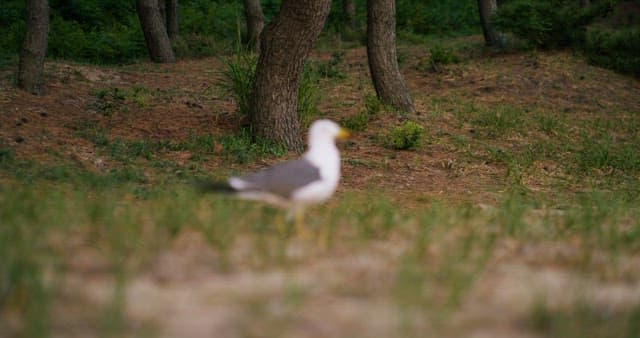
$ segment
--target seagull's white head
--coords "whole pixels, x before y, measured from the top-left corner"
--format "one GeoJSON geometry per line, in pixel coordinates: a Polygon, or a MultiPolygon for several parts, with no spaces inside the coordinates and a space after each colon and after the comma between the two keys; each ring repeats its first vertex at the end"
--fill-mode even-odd
{"type": "Polygon", "coordinates": [[[336,123],[330,120],[326,119],[322,119],[314,122],[311,126],[309,132],[309,147],[312,147],[317,144],[334,144],[336,139],[345,139],[349,137],[349,133],[346,129],[342,128],[336,123]]]}

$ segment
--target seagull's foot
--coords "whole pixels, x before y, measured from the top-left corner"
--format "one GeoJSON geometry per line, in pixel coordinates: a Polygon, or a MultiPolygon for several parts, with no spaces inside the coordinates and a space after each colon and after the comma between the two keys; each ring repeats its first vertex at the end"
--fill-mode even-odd
{"type": "Polygon", "coordinates": [[[295,226],[296,236],[297,236],[303,239],[311,238],[311,234],[307,228],[302,218],[298,219],[297,217],[294,224],[295,226]]]}

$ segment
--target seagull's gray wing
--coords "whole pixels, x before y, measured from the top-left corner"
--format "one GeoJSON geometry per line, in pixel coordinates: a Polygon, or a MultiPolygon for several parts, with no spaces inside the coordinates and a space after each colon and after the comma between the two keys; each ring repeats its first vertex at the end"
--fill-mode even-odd
{"type": "Polygon", "coordinates": [[[306,159],[302,158],[297,160],[282,163],[265,169],[239,178],[247,184],[246,188],[242,191],[264,191],[281,196],[288,199],[296,190],[321,179],[319,168],[315,166],[306,159]]]}

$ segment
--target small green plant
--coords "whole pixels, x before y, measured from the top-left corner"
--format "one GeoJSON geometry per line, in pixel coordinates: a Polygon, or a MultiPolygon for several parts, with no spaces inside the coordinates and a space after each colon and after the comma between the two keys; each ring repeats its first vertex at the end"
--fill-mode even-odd
{"type": "Polygon", "coordinates": [[[95,98],[88,106],[89,109],[100,113],[105,116],[109,117],[118,112],[127,112],[132,105],[139,108],[144,108],[148,106],[148,101],[149,91],[146,87],[140,86],[133,86],[129,88],[124,88],[114,87],[97,90],[92,93],[95,98]]]}
{"type": "Polygon", "coordinates": [[[430,53],[429,62],[432,66],[443,65],[451,64],[459,62],[459,58],[452,50],[441,45],[436,45],[429,49],[430,53]]]}
{"type": "Polygon", "coordinates": [[[363,131],[367,128],[369,121],[370,115],[365,111],[361,111],[341,120],[341,125],[342,125],[350,130],[355,131],[363,131]]]}
{"type": "Polygon", "coordinates": [[[562,122],[559,117],[549,114],[540,114],[537,118],[538,125],[538,129],[548,135],[556,135],[560,133],[564,132],[565,128],[564,124],[562,122]]]}
{"type": "Polygon", "coordinates": [[[325,62],[316,61],[316,62],[313,61],[309,63],[311,70],[319,76],[317,77],[339,80],[346,79],[346,74],[339,69],[340,63],[342,63],[344,56],[344,52],[333,52],[330,60],[325,62]]]}
{"type": "Polygon", "coordinates": [[[383,145],[391,149],[402,150],[417,149],[423,146],[425,128],[413,121],[408,121],[393,128],[384,138],[383,145]]]}
{"type": "Polygon", "coordinates": [[[365,109],[368,115],[371,116],[375,116],[377,115],[385,109],[384,105],[377,96],[373,95],[366,95],[365,98],[365,109]]]}

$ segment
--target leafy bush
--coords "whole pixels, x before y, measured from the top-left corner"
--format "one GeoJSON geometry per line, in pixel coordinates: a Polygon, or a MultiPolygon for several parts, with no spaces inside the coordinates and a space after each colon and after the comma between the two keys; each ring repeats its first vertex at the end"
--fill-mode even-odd
{"type": "Polygon", "coordinates": [[[587,32],[586,42],[584,48],[588,60],[592,63],[628,74],[640,76],[640,27],[629,28],[618,30],[613,30],[594,27],[587,32]]]}
{"type": "Polygon", "coordinates": [[[420,125],[412,121],[408,121],[393,128],[389,134],[386,137],[384,141],[384,145],[389,148],[399,150],[417,149],[422,146],[424,138],[424,128],[420,125]]]}
{"type": "Polygon", "coordinates": [[[606,13],[606,3],[601,5],[582,8],[577,0],[554,0],[546,1],[524,0],[513,0],[499,7],[497,15],[493,17],[494,24],[503,31],[510,32],[534,47],[547,48],[553,48],[569,46],[580,46],[585,39],[586,26],[598,16],[606,13]]]}
{"type": "Polygon", "coordinates": [[[181,34],[186,35],[192,34],[206,36],[214,36],[221,40],[232,41],[236,40],[238,32],[244,28],[243,6],[241,2],[235,1],[225,1],[193,0],[179,2],[180,6],[180,24],[181,34]]]}
{"type": "MultiPolygon", "coordinates": [[[[476,2],[463,0],[432,0],[428,1],[418,0],[398,0],[396,3],[397,17],[397,24],[398,30],[406,30],[413,33],[420,34],[466,34],[478,32],[480,28],[479,19],[476,2]]],[[[361,7],[366,9],[364,2],[361,7]]]]}
{"type": "MultiPolygon", "coordinates": [[[[86,0],[53,0],[49,2],[52,9],[48,56],[104,64],[128,63],[147,56],[146,48],[135,10],[135,2],[128,0],[107,0],[98,2],[86,0]]],[[[225,0],[185,0],[179,2],[181,40],[174,46],[178,56],[195,56],[212,55],[231,48],[245,31],[242,2],[225,0]]],[[[431,0],[426,2],[419,0],[398,0],[397,5],[398,29],[411,34],[453,34],[477,32],[479,28],[476,4],[465,0],[431,0]]],[[[0,61],[12,58],[17,54],[24,32],[24,0],[3,0],[0,14],[0,61]]],[[[335,1],[324,34],[349,33],[344,31],[341,4],[335,1]]],[[[281,0],[261,0],[267,22],[273,19],[279,10],[281,0]]],[[[366,25],[366,0],[356,0],[356,19],[360,28],[366,25]]],[[[339,57],[321,68],[327,78],[340,78],[344,75],[336,67],[339,57]]],[[[359,37],[362,29],[357,29],[349,34],[359,37]]]]}
{"type": "Polygon", "coordinates": [[[0,11],[0,37],[0,59],[8,59],[13,55],[17,53],[24,36],[24,21],[23,16],[24,4],[23,0],[18,2],[14,1],[7,3],[3,0],[2,7],[0,11]]]}
{"type": "Polygon", "coordinates": [[[100,30],[84,30],[81,24],[75,21],[66,21],[59,17],[54,17],[51,23],[48,48],[47,52],[49,56],[56,58],[80,60],[101,64],[114,64],[131,62],[146,55],[146,49],[141,31],[131,29],[130,25],[120,24],[114,24],[108,27],[104,27],[100,30]]]}

